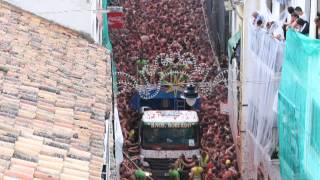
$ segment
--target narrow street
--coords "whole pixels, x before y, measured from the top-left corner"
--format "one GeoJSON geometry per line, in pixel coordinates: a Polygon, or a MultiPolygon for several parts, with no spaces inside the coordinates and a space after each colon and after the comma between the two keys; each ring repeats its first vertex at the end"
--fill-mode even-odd
{"type": "MultiPolygon", "coordinates": [[[[201,1],[193,0],[189,0],[181,1],[177,0],[163,1],[132,1],[124,1],[120,6],[124,6],[125,16],[125,29],[111,31],[110,36],[113,46],[114,59],[117,65],[117,71],[127,73],[134,77],[138,77],[137,66],[136,62],[142,59],[147,60],[149,64],[153,64],[158,54],[168,52],[171,44],[174,48],[178,42],[181,46],[183,52],[188,52],[193,53],[198,64],[205,64],[202,69],[209,68],[207,79],[209,81],[214,79],[218,72],[218,68],[215,64],[215,56],[212,51],[207,32],[205,19],[201,1]]],[[[200,93],[201,103],[201,107],[199,115],[201,126],[201,150],[207,152],[214,166],[212,179],[236,179],[239,177],[237,169],[236,155],[228,120],[228,116],[221,113],[220,106],[221,103],[227,103],[227,88],[223,85],[214,87],[213,91],[203,96],[200,93]]],[[[134,128],[134,132],[138,132],[139,114],[130,108],[130,101],[134,92],[130,92],[126,91],[118,95],[117,99],[120,116],[121,126],[126,140],[124,146],[125,153],[129,155],[131,159],[135,159],[139,158],[139,144],[133,145],[136,143],[129,140],[130,133],[134,128]]],[[[122,165],[120,172],[122,179],[130,179],[133,172],[136,168],[131,161],[126,158],[122,165]]],[[[200,79],[205,78],[205,74],[198,73],[194,79],[200,79]]],[[[226,60],[221,58],[219,60],[219,66],[225,66],[226,60]]]]}
{"type": "Polygon", "coordinates": [[[320,85],[320,57],[320,0],[41,0],[0,0],[0,180],[178,180],[318,180],[320,176],[320,85]]]}

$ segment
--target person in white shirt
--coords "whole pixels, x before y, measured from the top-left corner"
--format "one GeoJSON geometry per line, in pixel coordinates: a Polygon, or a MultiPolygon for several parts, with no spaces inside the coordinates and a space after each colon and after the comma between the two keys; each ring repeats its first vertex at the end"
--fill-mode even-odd
{"type": "Polygon", "coordinates": [[[279,24],[275,22],[273,23],[272,24],[270,28],[270,32],[272,35],[272,37],[280,41],[283,41],[285,39],[283,29],[282,30],[281,26],[277,25],[279,24]]]}

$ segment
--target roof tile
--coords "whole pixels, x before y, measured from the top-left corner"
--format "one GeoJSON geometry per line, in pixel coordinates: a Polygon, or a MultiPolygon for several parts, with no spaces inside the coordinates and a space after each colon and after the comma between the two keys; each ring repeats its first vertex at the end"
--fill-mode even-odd
{"type": "Polygon", "coordinates": [[[105,122],[105,118],[111,109],[111,82],[110,55],[106,53],[106,49],[95,44],[91,44],[76,32],[45,20],[1,1],[0,12],[0,35],[5,40],[0,42],[0,179],[46,179],[50,180],[61,179],[99,179],[103,165],[105,122]]]}

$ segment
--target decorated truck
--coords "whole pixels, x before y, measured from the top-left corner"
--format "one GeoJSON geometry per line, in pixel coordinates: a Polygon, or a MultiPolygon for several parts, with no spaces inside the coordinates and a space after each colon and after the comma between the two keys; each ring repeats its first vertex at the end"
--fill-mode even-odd
{"type": "Polygon", "coordinates": [[[200,126],[197,112],[200,108],[200,100],[196,98],[191,107],[183,97],[183,93],[178,92],[174,94],[171,92],[166,92],[162,90],[157,96],[149,100],[141,99],[137,96],[133,99],[132,106],[140,109],[141,117],[139,128],[139,139],[141,150],[141,154],[144,158],[144,160],[148,162],[154,179],[168,179],[168,171],[172,163],[183,154],[188,158],[190,158],[195,155],[200,157],[200,126]]]}

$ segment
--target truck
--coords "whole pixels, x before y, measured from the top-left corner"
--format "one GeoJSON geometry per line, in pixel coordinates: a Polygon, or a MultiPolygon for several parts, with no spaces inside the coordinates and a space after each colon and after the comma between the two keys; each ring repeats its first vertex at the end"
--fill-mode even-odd
{"type": "Polygon", "coordinates": [[[180,98],[180,92],[177,94],[172,94],[162,90],[157,96],[149,100],[141,99],[136,95],[133,105],[136,109],[140,108],[141,117],[139,123],[139,134],[140,152],[144,159],[149,164],[153,179],[168,179],[168,172],[171,164],[173,164],[183,153],[188,159],[195,155],[199,157],[200,155],[200,125],[197,111],[200,109],[200,100],[198,100],[193,107],[188,106],[185,99],[180,98]]]}

